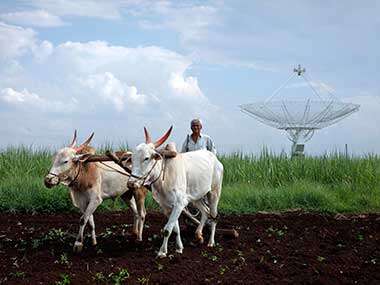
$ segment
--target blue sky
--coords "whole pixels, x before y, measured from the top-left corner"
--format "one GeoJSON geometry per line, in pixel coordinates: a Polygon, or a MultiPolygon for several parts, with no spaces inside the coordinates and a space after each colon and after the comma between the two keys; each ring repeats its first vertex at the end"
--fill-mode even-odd
{"type": "MultiPolygon", "coordinates": [[[[305,148],[308,153],[319,154],[336,149],[343,149],[346,142],[351,152],[358,154],[373,152],[380,153],[380,90],[379,86],[380,42],[380,1],[149,1],[145,0],[101,1],[80,0],[74,1],[54,1],[32,0],[28,1],[0,1],[0,119],[1,147],[20,144],[55,147],[60,146],[69,141],[74,129],[78,129],[79,136],[84,139],[91,131],[95,131],[95,144],[128,142],[132,147],[143,140],[143,126],[148,126],[154,138],[160,135],[171,125],[175,125],[172,140],[181,145],[189,129],[189,121],[195,117],[202,117],[204,124],[204,132],[212,136],[220,152],[240,150],[257,153],[265,145],[274,151],[289,150],[290,144],[282,132],[264,125],[241,113],[237,105],[264,100],[288,78],[296,65],[301,64],[306,67],[308,75],[316,86],[327,86],[340,100],[361,105],[360,111],[335,125],[317,132],[305,148]]],[[[306,87],[297,91],[309,95],[312,91],[306,87]]]]}

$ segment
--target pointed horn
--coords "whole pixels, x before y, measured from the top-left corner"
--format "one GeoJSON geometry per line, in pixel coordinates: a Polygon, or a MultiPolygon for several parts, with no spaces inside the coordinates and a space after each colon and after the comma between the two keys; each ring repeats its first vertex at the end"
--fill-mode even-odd
{"type": "Polygon", "coordinates": [[[89,137],[85,142],[80,145],[82,146],[87,146],[91,141],[94,135],[94,132],[92,132],[92,133],[89,137]]]}
{"type": "Polygon", "coordinates": [[[75,128],[74,135],[73,139],[70,145],[68,146],[72,148],[76,145],[77,141],[77,131],[75,128]]]}
{"type": "Polygon", "coordinates": [[[77,153],[81,151],[84,147],[88,145],[92,139],[94,135],[94,132],[93,132],[86,141],[81,144],[80,146],[76,147],[73,148],[75,149],[77,153]]]}
{"type": "Polygon", "coordinates": [[[152,143],[152,140],[147,129],[146,128],[145,126],[144,128],[145,140],[146,144],[152,143]]]}
{"type": "Polygon", "coordinates": [[[155,148],[157,148],[163,144],[168,138],[169,137],[173,127],[172,125],[167,132],[158,140],[154,143],[155,148]]]}

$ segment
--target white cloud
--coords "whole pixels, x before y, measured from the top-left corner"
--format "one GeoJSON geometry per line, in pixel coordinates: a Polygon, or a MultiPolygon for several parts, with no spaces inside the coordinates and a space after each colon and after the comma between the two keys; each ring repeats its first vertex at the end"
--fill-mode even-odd
{"type": "Polygon", "coordinates": [[[18,91],[12,88],[5,88],[0,91],[0,99],[4,102],[8,104],[16,107],[20,107],[20,113],[23,110],[33,111],[33,110],[52,112],[72,112],[76,107],[77,102],[75,98],[72,98],[64,103],[59,101],[50,100],[43,98],[39,95],[35,93],[28,91],[25,87],[22,91],[18,91]]]}
{"type": "Polygon", "coordinates": [[[27,103],[35,105],[39,105],[43,102],[42,101],[41,99],[37,94],[29,92],[26,88],[20,92],[17,91],[11,88],[6,88],[2,90],[1,91],[1,96],[0,98],[4,101],[11,104],[25,104],[27,103]]]}
{"type": "Polygon", "coordinates": [[[48,12],[44,10],[33,10],[31,11],[25,11],[15,12],[0,14],[0,19],[10,23],[19,25],[23,26],[46,27],[57,27],[65,25],[65,24],[59,17],[48,12]]]}
{"type": "Polygon", "coordinates": [[[218,14],[218,7],[215,5],[200,5],[188,4],[165,1],[154,1],[146,5],[135,7],[134,15],[141,18],[139,22],[141,27],[147,29],[169,29],[179,33],[182,41],[185,45],[191,42],[198,41],[202,39],[206,39],[208,34],[208,28],[213,25],[218,25],[220,21],[218,14]]]}
{"type": "Polygon", "coordinates": [[[204,96],[198,85],[198,82],[196,78],[190,76],[186,78],[184,78],[182,74],[174,73],[172,73],[168,82],[169,86],[173,91],[177,95],[181,96],[181,95],[194,97],[203,99],[204,96]]]}
{"type": "Polygon", "coordinates": [[[10,59],[18,57],[24,55],[28,51],[35,45],[36,41],[36,33],[31,29],[26,29],[19,27],[5,24],[0,22],[0,60],[10,59]]]}
{"type": "MultiPolygon", "coordinates": [[[[187,57],[167,49],[155,46],[133,48],[124,46],[116,46],[100,41],[82,43],[78,42],[66,42],[53,47],[50,42],[45,41],[35,45],[33,52],[34,57],[39,60],[30,62],[23,70],[17,81],[8,80],[5,86],[0,83],[0,87],[7,88],[34,90],[44,99],[47,106],[54,106],[55,111],[65,113],[67,108],[72,112],[83,115],[95,114],[100,117],[114,118],[123,115],[128,117],[130,122],[138,123],[141,118],[155,118],[160,120],[171,121],[176,118],[182,118],[185,113],[190,120],[193,116],[209,117],[217,112],[212,112],[216,108],[209,101],[200,88],[196,77],[185,75],[192,63],[187,57]],[[72,96],[78,101],[73,103],[72,96]]],[[[30,105],[30,110],[42,110],[37,105],[30,105]]],[[[47,107],[43,111],[49,111],[47,107]]]]}
{"type": "Polygon", "coordinates": [[[138,94],[136,86],[129,86],[122,82],[111,73],[110,72],[106,72],[102,74],[89,75],[85,80],[80,80],[84,86],[88,87],[92,91],[98,94],[105,102],[109,102],[113,104],[116,110],[120,112],[125,109],[125,105],[128,101],[132,103],[143,104],[147,101],[147,96],[142,94],[138,94]]]}
{"type": "MultiPolygon", "coordinates": [[[[32,30],[11,26],[18,31],[30,31],[33,36],[31,44],[26,46],[22,53],[15,54],[14,58],[23,54],[31,55],[37,60],[28,62],[27,66],[21,63],[16,75],[8,76],[6,82],[0,80],[0,90],[3,90],[0,100],[5,103],[0,108],[13,108],[2,116],[14,120],[19,116],[31,116],[25,124],[35,135],[40,128],[56,136],[56,125],[84,129],[94,125],[98,133],[105,133],[108,129],[112,134],[111,139],[123,129],[128,129],[128,142],[132,143],[140,141],[142,131],[135,126],[148,125],[152,130],[175,123],[178,134],[188,132],[188,121],[194,117],[201,117],[206,121],[220,115],[204,95],[195,76],[185,75],[193,63],[188,57],[158,46],[132,47],[111,45],[104,41],[82,42],[65,42],[54,46],[48,41],[40,41],[32,30]],[[68,119],[67,114],[71,114],[76,120],[68,119]]],[[[2,127],[0,132],[9,132],[6,127],[2,127]]],[[[17,128],[12,133],[17,137],[17,128]]],[[[44,141],[53,139],[40,137],[44,141]]],[[[28,138],[22,137],[23,143],[28,138]]]]}
{"type": "Polygon", "coordinates": [[[38,62],[43,62],[48,57],[52,54],[54,48],[51,42],[44,40],[46,41],[42,41],[38,46],[37,44],[32,47],[32,51],[35,58],[38,62]]]}
{"type": "Polygon", "coordinates": [[[135,1],[106,1],[84,0],[64,0],[53,1],[37,0],[33,0],[29,2],[30,6],[47,11],[55,15],[64,16],[73,16],[90,17],[106,19],[121,19],[121,11],[120,11],[122,7],[128,6],[128,2],[137,2],[135,1]]]}

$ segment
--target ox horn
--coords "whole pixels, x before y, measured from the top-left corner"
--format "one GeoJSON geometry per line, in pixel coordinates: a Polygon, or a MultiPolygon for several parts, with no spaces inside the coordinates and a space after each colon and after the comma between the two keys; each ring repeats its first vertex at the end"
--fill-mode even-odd
{"type": "Polygon", "coordinates": [[[75,128],[74,135],[73,139],[70,145],[68,146],[72,148],[76,145],[77,141],[77,131],[75,128]]]}
{"type": "Polygon", "coordinates": [[[167,132],[159,139],[154,143],[155,148],[157,148],[163,144],[168,138],[172,130],[173,126],[171,126],[167,132]]]}
{"type": "Polygon", "coordinates": [[[91,141],[94,135],[94,132],[92,132],[92,133],[87,140],[83,143],[82,144],[81,146],[87,146],[91,141]]]}
{"type": "Polygon", "coordinates": [[[147,129],[146,128],[145,126],[144,128],[145,140],[146,144],[152,143],[152,140],[147,129]]]}
{"type": "Polygon", "coordinates": [[[92,133],[85,142],[82,143],[79,147],[75,148],[77,152],[78,152],[84,148],[85,146],[89,145],[89,144],[91,141],[94,135],[94,132],[92,132],[92,133]]]}

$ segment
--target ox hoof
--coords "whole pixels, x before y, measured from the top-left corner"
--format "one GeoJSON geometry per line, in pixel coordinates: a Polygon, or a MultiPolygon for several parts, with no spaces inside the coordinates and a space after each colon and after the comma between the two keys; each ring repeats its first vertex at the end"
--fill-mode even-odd
{"type": "Polygon", "coordinates": [[[210,247],[214,247],[215,245],[215,243],[211,243],[209,242],[207,246],[210,247]]]}
{"type": "Polygon", "coordinates": [[[183,253],[183,248],[179,248],[181,249],[176,249],[176,253],[181,254],[183,253]]]}
{"type": "Polygon", "coordinates": [[[166,258],[167,256],[167,254],[163,252],[159,252],[157,255],[157,258],[166,258]]]}
{"type": "Polygon", "coordinates": [[[75,253],[80,253],[83,249],[83,243],[75,241],[77,242],[74,243],[73,250],[75,253]]]}
{"type": "Polygon", "coordinates": [[[204,243],[204,239],[203,236],[199,235],[196,236],[196,240],[199,244],[203,244],[204,243]]]}
{"type": "Polygon", "coordinates": [[[92,245],[95,246],[97,245],[97,240],[92,240],[92,245]]]}

